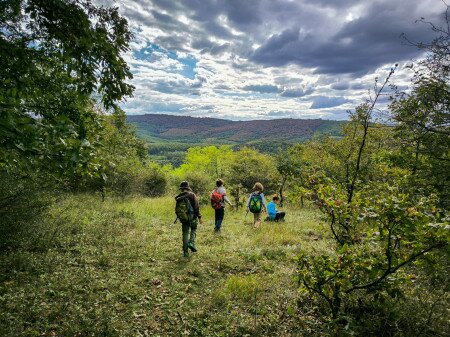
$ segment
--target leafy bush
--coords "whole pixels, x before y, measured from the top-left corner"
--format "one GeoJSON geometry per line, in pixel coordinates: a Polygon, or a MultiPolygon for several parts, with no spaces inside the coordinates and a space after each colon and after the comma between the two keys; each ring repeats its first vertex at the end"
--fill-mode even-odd
{"type": "Polygon", "coordinates": [[[146,168],[146,172],[144,180],[144,184],[143,193],[148,196],[153,197],[165,195],[168,182],[167,176],[165,172],[156,164],[149,164],[148,168],[146,168]]]}
{"type": "Polygon", "coordinates": [[[204,196],[208,195],[215,185],[215,180],[200,172],[188,172],[183,176],[183,180],[187,180],[192,188],[193,192],[200,196],[204,196]]]}

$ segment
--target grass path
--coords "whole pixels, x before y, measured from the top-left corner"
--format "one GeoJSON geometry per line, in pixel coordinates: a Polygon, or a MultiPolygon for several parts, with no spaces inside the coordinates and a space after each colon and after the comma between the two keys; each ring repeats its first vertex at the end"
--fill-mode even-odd
{"type": "Polygon", "coordinates": [[[260,229],[253,229],[251,213],[246,218],[245,211],[234,212],[227,209],[221,235],[213,233],[213,209],[203,205],[204,224],[199,226],[197,237],[198,252],[187,258],[182,257],[181,242],[181,225],[174,223],[174,200],[169,197],[154,199],[137,198],[124,201],[109,201],[102,203],[92,196],[69,197],[51,210],[42,227],[34,229],[34,235],[22,238],[23,243],[20,249],[0,255],[0,309],[4,314],[0,318],[0,336],[286,336],[303,336],[314,327],[314,322],[297,306],[295,276],[296,268],[295,257],[303,251],[325,251],[328,239],[321,234],[326,232],[317,212],[312,208],[287,208],[287,220],[283,223],[263,223],[260,229]]]}

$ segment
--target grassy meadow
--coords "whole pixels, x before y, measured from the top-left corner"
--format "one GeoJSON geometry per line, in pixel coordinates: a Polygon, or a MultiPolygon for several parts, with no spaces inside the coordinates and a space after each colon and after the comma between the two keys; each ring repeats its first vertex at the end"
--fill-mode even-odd
{"type": "Polygon", "coordinates": [[[186,258],[182,257],[180,223],[174,224],[174,202],[171,196],[153,199],[141,197],[101,202],[100,198],[88,194],[62,198],[46,216],[41,226],[20,234],[19,248],[0,256],[0,306],[4,311],[0,317],[0,336],[266,336],[303,336],[314,330],[314,335],[320,335],[320,323],[308,316],[308,302],[298,306],[296,279],[296,256],[303,251],[318,252],[327,250],[326,230],[318,212],[312,207],[284,207],[287,212],[286,223],[263,223],[259,229],[252,229],[252,214],[245,216],[245,210],[234,211],[227,209],[221,235],[213,233],[214,213],[209,205],[202,206],[204,222],[197,231],[197,252],[186,258]]]}

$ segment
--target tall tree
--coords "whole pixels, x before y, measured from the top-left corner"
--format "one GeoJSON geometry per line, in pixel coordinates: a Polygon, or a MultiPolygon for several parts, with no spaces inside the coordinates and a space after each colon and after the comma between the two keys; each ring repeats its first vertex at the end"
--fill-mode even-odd
{"type": "Polygon", "coordinates": [[[119,101],[132,94],[133,87],[126,82],[132,75],[121,54],[127,50],[131,35],[126,20],[119,15],[117,8],[105,8],[96,6],[92,0],[7,0],[0,2],[0,168],[16,165],[18,159],[30,161],[45,161],[47,165],[51,163],[70,161],[72,166],[76,166],[76,162],[85,161],[95,141],[95,130],[99,125],[94,107],[97,103],[103,105],[107,109],[116,105],[119,101]]]}
{"type": "Polygon", "coordinates": [[[121,54],[128,50],[131,37],[127,22],[119,13],[117,8],[107,8],[96,6],[92,0],[2,0],[0,4],[0,202],[1,230],[19,226],[21,222],[28,223],[44,206],[42,194],[46,191],[53,192],[53,186],[67,184],[72,187],[79,185],[83,176],[101,174],[101,164],[97,156],[101,143],[101,136],[104,125],[100,111],[114,107],[127,96],[132,95],[133,87],[126,82],[133,77],[121,54]],[[23,212],[35,209],[34,215],[23,212]]]}
{"type": "Polygon", "coordinates": [[[427,52],[427,57],[412,67],[415,74],[410,92],[398,92],[390,105],[391,116],[395,124],[397,137],[402,140],[406,156],[413,172],[417,187],[421,187],[429,193],[438,192],[441,198],[441,204],[449,205],[450,171],[450,66],[450,30],[449,13],[450,7],[446,6],[444,21],[441,25],[427,22],[423,19],[421,21],[430,26],[437,35],[430,43],[424,43],[412,44],[427,52]]]}

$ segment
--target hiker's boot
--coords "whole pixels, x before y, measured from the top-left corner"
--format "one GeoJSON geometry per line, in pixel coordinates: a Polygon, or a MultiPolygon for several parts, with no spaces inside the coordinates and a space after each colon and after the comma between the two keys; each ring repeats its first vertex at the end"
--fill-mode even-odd
{"type": "Polygon", "coordinates": [[[186,250],[183,254],[184,257],[189,257],[189,254],[186,250]]]}
{"type": "Polygon", "coordinates": [[[190,242],[188,244],[188,248],[193,252],[197,252],[197,250],[194,244],[190,242]]]}

